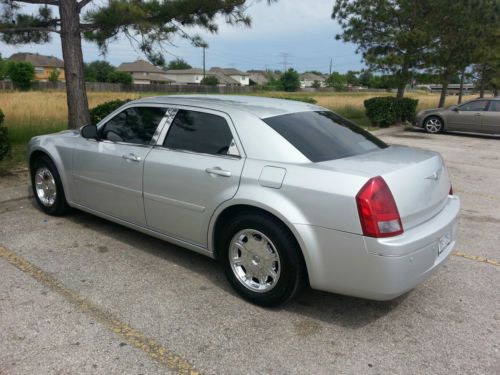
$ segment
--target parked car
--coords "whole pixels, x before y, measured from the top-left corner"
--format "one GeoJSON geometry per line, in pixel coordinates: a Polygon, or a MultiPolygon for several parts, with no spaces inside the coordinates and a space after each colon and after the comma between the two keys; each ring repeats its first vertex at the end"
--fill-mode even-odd
{"type": "Polygon", "coordinates": [[[55,134],[35,137],[29,142],[29,162],[34,193],[41,210],[50,215],[63,215],[72,206],[197,252],[220,260],[230,283],[241,296],[259,305],[274,306],[290,300],[308,283],[315,289],[378,300],[392,299],[412,289],[439,268],[450,254],[455,244],[460,200],[453,194],[447,171],[441,156],[434,152],[388,145],[371,134],[325,108],[301,102],[244,96],[166,96],[141,99],[127,103],[97,124],[55,134]]]}
{"type": "Polygon", "coordinates": [[[493,134],[500,134],[500,98],[484,98],[472,100],[457,106],[453,106],[446,108],[441,108],[424,110],[419,112],[416,117],[415,125],[423,128],[430,133],[438,133],[446,131],[458,131],[493,134]]]}

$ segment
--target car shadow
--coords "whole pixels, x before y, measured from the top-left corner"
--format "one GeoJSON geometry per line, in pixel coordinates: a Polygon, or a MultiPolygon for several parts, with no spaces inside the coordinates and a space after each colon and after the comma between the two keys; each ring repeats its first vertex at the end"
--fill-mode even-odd
{"type": "MultiPolygon", "coordinates": [[[[75,210],[63,218],[105,236],[111,237],[115,241],[126,243],[139,251],[147,253],[183,268],[190,272],[194,272],[215,287],[233,296],[238,296],[227,281],[219,263],[215,260],[134,230],[87,213],[79,210],[75,210]]],[[[268,309],[274,312],[285,311],[329,324],[355,329],[360,328],[375,321],[394,310],[406,298],[406,294],[391,301],[372,301],[313,290],[307,286],[302,294],[297,298],[284,306],[268,309]]],[[[32,203],[36,209],[36,202],[32,199],[32,203]]]]}
{"type": "MultiPolygon", "coordinates": [[[[500,139],[500,134],[486,134],[469,132],[447,131],[441,134],[436,135],[447,135],[447,134],[455,136],[467,138],[486,139],[496,140],[500,139]]],[[[404,132],[413,133],[428,134],[424,129],[416,127],[408,127],[404,129],[404,132]]],[[[406,137],[402,134],[398,136],[406,137]]],[[[425,136],[421,138],[426,138],[425,136]]],[[[396,135],[392,135],[393,137],[396,135]]],[[[410,136],[405,136],[408,137],[410,136]]]]}

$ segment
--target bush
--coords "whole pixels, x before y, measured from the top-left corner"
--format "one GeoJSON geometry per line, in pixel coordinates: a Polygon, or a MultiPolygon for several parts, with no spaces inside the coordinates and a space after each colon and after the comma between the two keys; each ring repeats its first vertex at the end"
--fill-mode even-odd
{"type": "Polygon", "coordinates": [[[128,84],[132,84],[133,78],[132,80],[132,75],[126,72],[117,71],[113,71],[107,74],[107,82],[115,83],[128,84]]]}
{"type": "Polygon", "coordinates": [[[418,103],[418,99],[402,98],[397,100],[396,104],[397,106],[396,111],[397,109],[398,116],[401,121],[407,121],[412,122],[415,118],[416,114],[416,110],[418,103]]]}
{"type": "Polygon", "coordinates": [[[23,62],[11,62],[8,64],[7,73],[8,77],[11,79],[15,86],[17,88],[21,90],[29,90],[35,77],[34,67],[31,63],[23,62]]]}
{"type": "Polygon", "coordinates": [[[4,120],[4,115],[2,111],[0,109],[0,160],[2,160],[10,156],[11,152],[11,148],[10,143],[8,138],[7,129],[4,125],[3,127],[2,124],[4,120]]]}
{"type": "Polygon", "coordinates": [[[217,86],[219,84],[219,80],[214,76],[205,76],[200,82],[201,85],[213,86],[217,86]]]}
{"type": "Polygon", "coordinates": [[[117,100],[109,101],[101,104],[95,107],[90,110],[91,123],[95,125],[103,119],[109,114],[123,105],[132,99],[121,100],[117,100]]]}
{"type": "Polygon", "coordinates": [[[387,96],[389,97],[377,97],[368,99],[363,102],[366,110],[366,115],[374,126],[387,127],[401,121],[412,121],[415,117],[418,100],[407,98],[396,99],[398,98],[387,96]]]}
{"type": "Polygon", "coordinates": [[[284,91],[290,92],[295,91],[297,91],[300,87],[300,80],[298,72],[293,69],[294,68],[290,68],[284,73],[283,73],[279,79],[280,84],[284,91]]]}
{"type": "Polygon", "coordinates": [[[292,100],[304,102],[312,104],[316,104],[317,102],[314,98],[305,96],[281,96],[283,97],[278,97],[276,98],[288,100],[292,100]]]}

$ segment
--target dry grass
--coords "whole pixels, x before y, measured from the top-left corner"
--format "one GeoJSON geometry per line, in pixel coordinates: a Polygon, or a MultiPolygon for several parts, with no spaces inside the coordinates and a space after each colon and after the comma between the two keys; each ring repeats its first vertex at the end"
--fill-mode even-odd
{"type": "MultiPolygon", "coordinates": [[[[61,91],[33,91],[29,92],[0,92],[0,109],[5,113],[5,124],[9,129],[10,138],[13,143],[24,143],[34,135],[58,131],[66,127],[67,116],[66,97],[65,93],[61,91]]],[[[363,101],[370,97],[390,94],[378,93],[306,93],[302,92],[297,93],[262,92],[256,95],[279,97],[284,95],[288,97],[301,96],[311,96],[317,100],[318,104],[336,111],[363,126],[369,126],[368,120],[364,114],[363,101]]],[[[104,102],[116,99],[135,99],[140,97],[153,95],[153,93],[129,93],[107,92],[88,92],[89,106],[93,107],[104,102]]],[[[419,99],[419,109],[435,107],[440,97],[436,94],[428,94],[424,93],[412,94],[407,95],[419,99]]],[[[456,104],[457,97],[450,96],[447,101],[447,105],[456,104]]]]}

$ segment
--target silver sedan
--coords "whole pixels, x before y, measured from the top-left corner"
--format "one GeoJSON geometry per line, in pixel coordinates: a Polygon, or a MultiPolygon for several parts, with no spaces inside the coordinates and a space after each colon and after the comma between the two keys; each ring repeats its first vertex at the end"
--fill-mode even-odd
{"type": "Polygon", "coordinates": [[[416,117],[415,125],[423,128],[430,133],[438,133],[446,131],[453,131],[470,132],[492,134],[500,134],[500,98],[483,98],[469,101],[460,105],[457,105],[446,108],[441,108],[424,110],[419,112],[416,117]]]}
{"type": "Polygon", "coordinates": [[[33,138],[29,145],[29,162],[35,199],[46,214],[62,215],[72,208],[83,210],[219,260],[230,283],[241,296],[262,306],[275,306],[290,300],[307,284],[316,289],[377,300],[392,299],[412,289],[441,266],[455,245],[459,198],[453,194],[447,171],[439,153],[389,145],[325,108],[300,102],[244,96],[163,96],[129,102],[95,125],[84,126],[80,131],[67,131],[33,138]]]}

